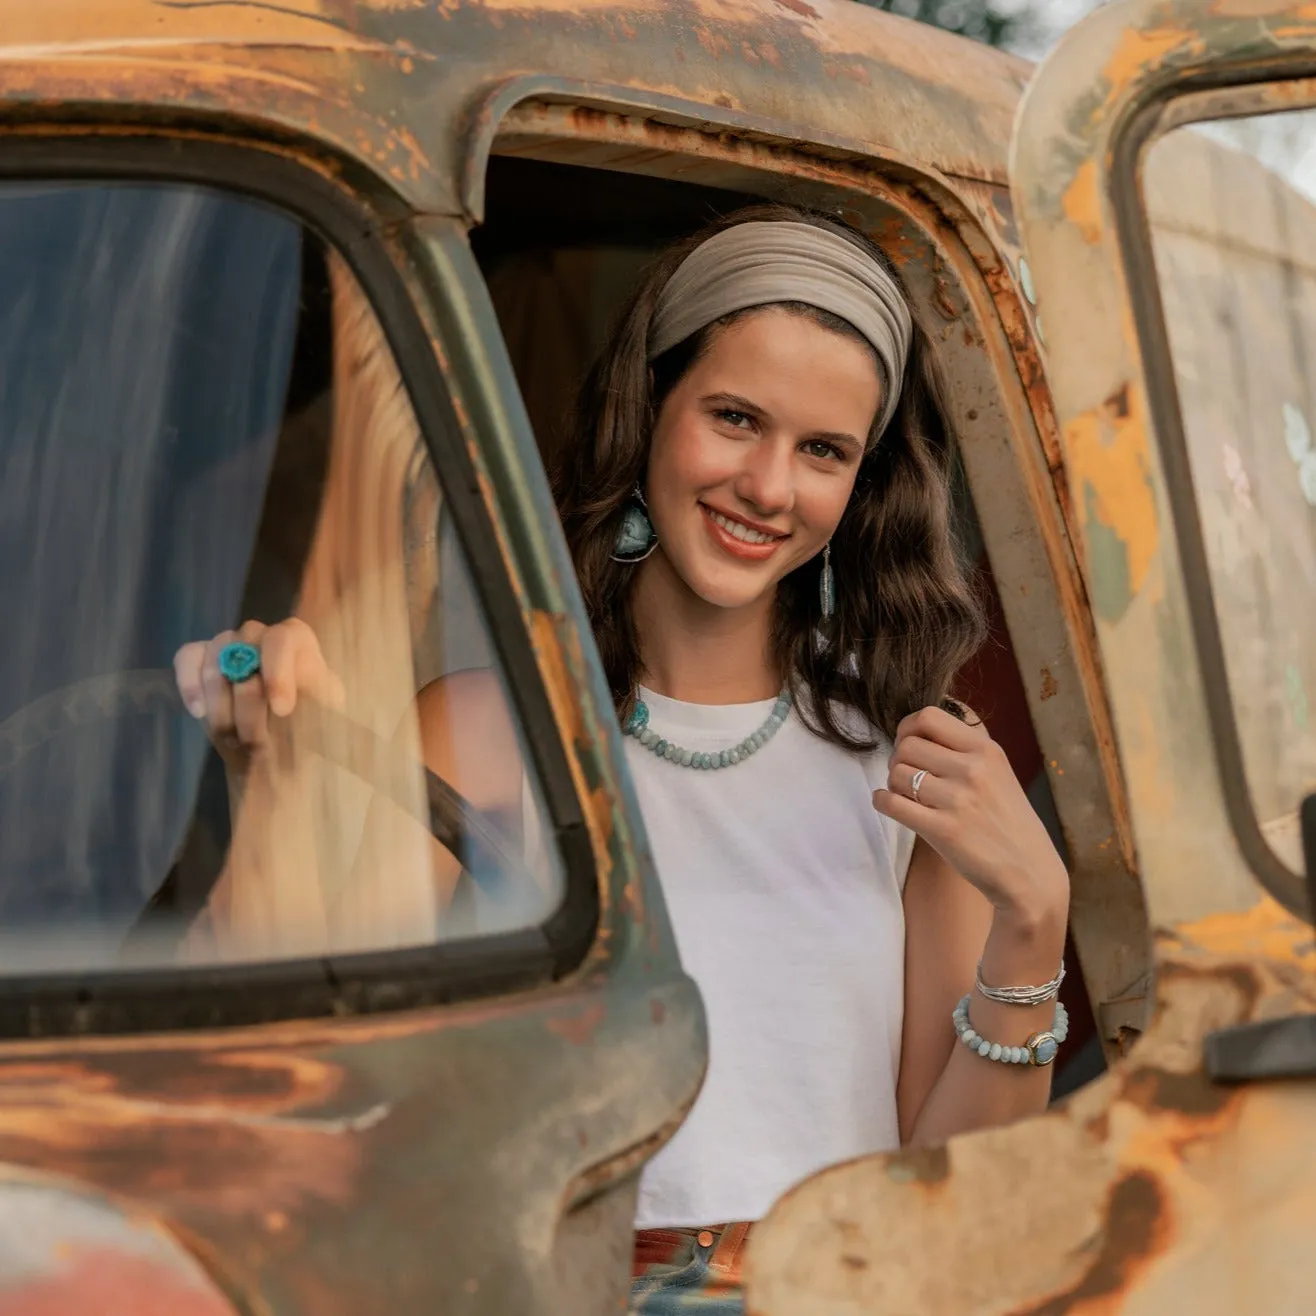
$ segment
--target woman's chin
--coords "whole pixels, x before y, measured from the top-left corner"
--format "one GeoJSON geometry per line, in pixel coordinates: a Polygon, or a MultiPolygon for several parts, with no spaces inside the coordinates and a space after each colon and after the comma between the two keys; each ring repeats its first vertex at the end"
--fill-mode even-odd
{"type": "Polygon", "coordinates": [[[750,608],[763,602],[773,592],[773,582],[740,581],[729,581],[725,579],[706,578],[695,583],[693,591],[701,600],[712,607],[732,611],[750,608]]]}

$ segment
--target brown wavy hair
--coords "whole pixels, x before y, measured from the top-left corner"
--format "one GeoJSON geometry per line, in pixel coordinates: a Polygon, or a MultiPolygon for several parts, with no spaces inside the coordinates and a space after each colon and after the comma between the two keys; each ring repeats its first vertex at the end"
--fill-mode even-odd
{"type": "MultiPolygon", "coordinates": [[[[916,322],[899,405],[890,425],[861,461],[854,490],[830,544],[836,587],[836,614],[824,624],[820,607],[821,553],[780,580],[772,632],[772,657],[810,730],[845,749],[861,751],[875,746],[840,710],[849,708],[890,738],[904,715],[932,703],[958,709],[947,697],[956,672],[985,638],[982,610],[951,528],[952,443],[942,387],[926,335],[916,322]]],[[[670,248],[651,266],[581,388],[571,440],[562,447],[551,474],[554,493],[618,716],[628,715],[641,669],[641,653],[630,601],[637,568],[611,559],[615,537],[632,491],[646,471],[652,434],[662,403],[723,327],[751,311],[734,313],[704,328],[649,365],[646,349],[651,318],[662,289],[688,253],[714,233],[750,220],[806,223],[844,236],[900,281],[890,259],[868,238],[833,218],[793,207],[765,204],[740,210],[670,248]]],[[[784,304],[830,330],[868,343],[846,320],[802,303],[784,304]]]]}

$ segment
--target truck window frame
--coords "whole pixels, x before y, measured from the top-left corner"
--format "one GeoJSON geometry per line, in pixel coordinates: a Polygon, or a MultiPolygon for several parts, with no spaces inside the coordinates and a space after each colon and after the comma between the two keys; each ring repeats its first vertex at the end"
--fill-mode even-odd
{"type": "Polygon", "coordinates": [[[1202,676],[1208,722],[1230,826],[1243,855],[1262,887],[1293,915],[1311,919],[1305,876],[1289,867],[1266,839],[1253,804],[1226,663],[1224,644],[1193,476],[1166,316],[1154,256],[1152,229],[1141,185],[1141,169],[1154,142],[1188,124],[1316,107],[1316,80],[1310,77],[1310,62],[1300,59],[1257,68],[1226,63],[1156,89],[1126,122],[1113,141],[1111,195],[1116,243],[1129,276],[1126,283],[1146,385],[1148,410],[1166,477],[1166,495],[1185,586],[1190,625],[1202,676]],[[1306,97],[1279,89],[1308,83],[1306,97]]]}
{"type": "Polygon", "coordinates": [[[542,792],[550,837],[563,863],[564,895],[556,911],[537,927],[403,949],[245,964],[0,978],[0,1039],[160,1032],[397,1011],[524,991],[553,983],[576,970],[596,941],[602,906],[595,855],[543,675],[486,506],[449,389],[406,282],[387,250],[387,229],[407,216],[393,197],[338,185],[290,154],[262,146],[163,133],[129,137],[105,128],[45,134],[27,127],[0,151],[0,180],[173,183],[207,187],[275,206],[341,255],[368,299],[395,359],[445,496],[542,792]]]}

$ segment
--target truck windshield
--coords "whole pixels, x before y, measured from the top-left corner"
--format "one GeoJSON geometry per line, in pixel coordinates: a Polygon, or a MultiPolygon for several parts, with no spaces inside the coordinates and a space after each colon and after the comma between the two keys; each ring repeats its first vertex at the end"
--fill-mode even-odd
{"type": "MultiPolygon", "coordinates": [[[[539,793],[521,761],[518,731],[463,559],[445,518],[442,490],[378,325],[347,267],[289,216],[253,201],[194,186],[66,183],[0,185],[0,820],[0,973],[102,968],[127,963],[273,958],[386,948],[539,923],[560,899],[559,863],[541,844],[539,793]],[[213,637],[251,618],[273,624],[295,615],[310,624],[346,692],[338,725],[360,734],[287,735],[279,790],[237,798],[202,723],[185,715],[176,697],[172,660],[183,644],[213,637]],[[507,844],[453,855],[429,834],[415,699],[422,686],[457,671],[477,683],[511,726],[501,771],[521,784],[519,806],[484,820],[507,844]],[[385,793],[401,814],[383,828],[372,820],[385,793]],[[516,853],[515,878],[498,884],[500,857],[516,853]]],[[[467,787],[463,765],[490,751],[449,725],[450,789],[467,787]]]]}

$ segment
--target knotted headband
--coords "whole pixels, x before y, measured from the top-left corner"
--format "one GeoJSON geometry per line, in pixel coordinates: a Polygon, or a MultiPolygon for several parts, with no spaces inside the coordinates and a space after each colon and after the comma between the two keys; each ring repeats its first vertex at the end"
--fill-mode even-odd
{"type": "Polygon", "coordinates": [[[884,372],[884,401],[875,434],[885,431],[897,407],[912,336],[912,318],[900,288],[882,266],[840,234],[808,224],[790,221],[751,221],[722,230],[698,246],[676,270],[660,294],[650,325],[647,351],[651,361],[706,326],[733,312],[785,302],[798,302],[830,312],[846,321],[872,345],[884,372]]]}

